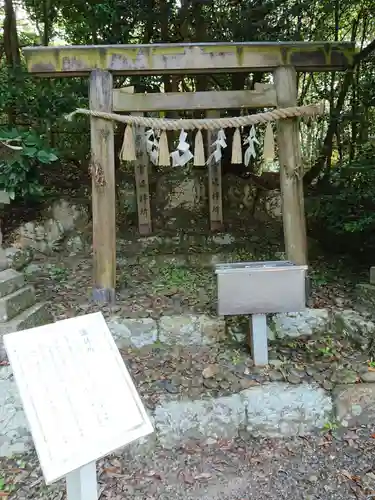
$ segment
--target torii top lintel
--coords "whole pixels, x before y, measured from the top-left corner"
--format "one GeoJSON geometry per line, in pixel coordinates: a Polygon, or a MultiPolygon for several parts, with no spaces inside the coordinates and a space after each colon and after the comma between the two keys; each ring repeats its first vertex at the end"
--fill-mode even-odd
{"type": "Polygon", "coordinates": [[[119,75],[195,74],[246,71],[271,71],[280,65],[292,65],[299,71],[343,71],[352,64],[355,51],[354,43],[324,42],[246,42],[239,43],[160,44],[137,45],[64,46],[54,47],[26,47],[24,52],[29,72],[40,76],[53,77],[87,75],[94,69],[107,70],[119,75]]]}

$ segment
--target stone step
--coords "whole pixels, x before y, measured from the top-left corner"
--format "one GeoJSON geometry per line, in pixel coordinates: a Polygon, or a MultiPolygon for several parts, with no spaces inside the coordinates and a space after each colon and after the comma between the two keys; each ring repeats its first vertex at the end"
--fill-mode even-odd
{"type": "MultiPolygon", "coordinates": [[[[210,268],[215,264],[225,262],[232,262],[248,260],[264,260],[264,251],[260,247],[258,238],[255,242],[249,238],[235,237],[227,233],[219,233],[208,237],[197,234],[162,238],[157,236],[140,238],[137,242],[121,240],[117,244],[118,265],[136,265],[150,267],[164,265],[171,265],[179,267],[205,267],[210,268]]],[[[279,251],[279,245],[269,243],[267,250],[269,254],[269,260],[285,260],[285,254],[279,251]]]]}
{"type": "Polygon", "coordinates": [[[219,263],[236,262],[246,260],[260,260],[249,251],[242,250],[240,253],[232,252],[219,252],[215,253],[205,252],[195,253],[191,252],[190,254],[186,253],[163,254],[155,255],[134,255],[130,257],[119,257],[117,263],[119,267],[128,266],[139,266],[149,268],[171,266],[175,267],[202,268],[213,269],[214,266],[219,263]]]}
{"type": "Polygon", "coordinates": [[[0,338],[5,334],[32,328],[54,322],[52,314],[49,309],[47,303],[38,303],[33,305],[8,322],[0,325],[0,338]]]}
{"type": "Polygon", "coordinates": [[[0,323],[5,323],[14,318],[19,314],[24,311],[31,306],[35,304],[35,292],[33,286],[26,286],[0,299],[0,323]]]}
{"type": "Polygon", "coordinates": [[[131,256],[139,253],[146,254],[155,251],[158,253],[166,252],[167,253],[172,253],[184,251],[188,253],[192,247],[196,248],[209,249],[213,251],[220,251],[220,249],[231,247],[235,244],[248,243],[248,238],[247,240],[242,236],[236,236],[226,233],[218,233],[211,235],[204,233],[200,234],[199,232],[190,233],[185,231],[180,234],[167,234],[155,236],[149,236],[117,241],[118,252],[127,256],[131,256]]]}
{"type": "Polygon", "coordinates": [[[2,339],[3,335],[14,332],[41,326],[53,322],[53,317],[46,303],[39,303],[33,305],[11,320],[0,325],[0,362],[7,359],[6,353],[3,344],[2,339]]]}
{"type": "MultiPolygon", "coordinates": [[[[152,453],[157,446],[168,449],[191,443],[193,438],[205,444],[209,440],[232,439],[238,436],[239,430],[246,430],[250,435],[277,438],[308,435],[323,428],[326,423],[332,421],[332,401],[329,393],[320,388],[307,384],[296,386],[279,382],[255,387],[223,397],[191,400],[166,400],[149,413],[155,430],[152,435],[140,439],[127,448],[125,456],[131,458],[141,454],[147,455],[152,453]]],[[[25,415],[22,408],[15,383],[11,376],[11,367],[1,367],[0,372],[0,406],[3,410],[0,422],[0,433],[2,437],[0,444],[0,457],[5,456],[10,457],[17,453],[28,452],[32,447],[32,441],[25,415]]]]}
{"type": "Polygon", "coordinates": [[[356,304],[359,309],[367,312],[371,313],[375,312],[375,285],[373,284],[361,283],[356,285],[356,304]]]}
{"type": "MultiPolygon", "coordinates": [[[[158,320],[147,316],[145,310],[145,317],[129,318],[116,314],[107,319],[107,324],[119,349],[125,349],[130,346],[138,349],[160,343],[166,346],[202,346],[215,345],[220,342],[227,341],[244,345],[247,341],[248,332],[247,323],[239,324],[235,319],[202,314],[162,315],[158,320]]],[[[354,310],[336,310],[307,308],[302,312],[281,313],[267,316],[268,331],[268,339],[272,341],[279,339],[288,338],[294,339],[299,337],[322,336],[329,334],[343,334],[360,342],[365,346],[369,340],[375,336],[375,322],[371,321],[367,315],[363,315],[354,310]]]]}
{"type": "Polygon", "coordinates": [[[0,298],[4,297],[16,291],[23,287],[25,283],[23,274],[16,271],[12,269],[6,269],[0,272],[0,298]]]}

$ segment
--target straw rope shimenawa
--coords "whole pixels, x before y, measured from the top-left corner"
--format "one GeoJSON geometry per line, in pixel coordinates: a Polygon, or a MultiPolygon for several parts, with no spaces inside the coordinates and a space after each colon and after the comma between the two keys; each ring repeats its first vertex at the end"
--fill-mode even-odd
{"type": "Polygon", "coordinates": [[[205,159],[204,146],[202,134],[202,130],[221,130],[227,128],[236,128],[232,145],[232,155],[231,162],[235,164],[242,164],[242,151],[240,127],[261,124],[267,124],[264,142],[264,161],[272,161],[274,157],[274,142],[271,122],[284,119],[308,116],[312,117],[324,114],[326,109],[325,102],[303,106],[283,108],[245,116],[219,118],[189,119],[176,119],[154,118],[141,116],[127,115],[83,109],[79,108],[65,117],[70,121],[75,115],[80,114],[102,119],[120,122],[127,125],[124,135],[124,139],[120,154],[120,158],[125,161],[136,161],[136,151],[134,139],[134,127],[141,127],[148,128],[161,132],[159,141],[154,144],[158,159],[157,164],[163,166],[170,166],[170,156],[166,131],[197,130],[195,138],[194,159],[194,166],[203,166],[208,162],[212,161],[212,154],[206,163],[205,159]]]}
{"type": "Polygon", "coordinates": [[[312,117],[324,114],[325,110],[325,105],[324,101],[320,103],[293,107],[274,109],[270,111],[237,117],[214,118],[194,119],[178,119],[156,118],[128,115],[121,115],[114,113],[104,112],[79,108],[65,116],[67,120],[71,120],[76,114],[81,114],[103,119],[115,121],[134,126],[146,127],[162,131],[175,130],[215,130],[229,128],[234,128],[271,122],[283,119],[306,116],[312,117]]]}

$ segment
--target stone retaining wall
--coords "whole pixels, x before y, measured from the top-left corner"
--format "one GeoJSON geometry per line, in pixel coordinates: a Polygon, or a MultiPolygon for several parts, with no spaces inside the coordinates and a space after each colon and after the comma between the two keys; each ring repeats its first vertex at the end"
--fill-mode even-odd
{"type": "MultiPolygon", "coordinates": [[[[125,318],[116,315],[107,321],[109,327],[120,349],[130,345],[138,348],[158,342],[168,345],[211,345],[224,340],[231,340],[242,343],[246,341],[246,332],[239,330],[231,325],[227,325],[224,317],[213,317],[206,315],[188,315],[163,316],[158,320],[150,318],[125,318]]],[[[344,334],[361,345],[365,348],[375,334],[375,323],[366,317],[353,310],[340,310],[332,311],[325,309],[308,309],[299,313],[274,314],[268,316],[268,334],[269,340],[281,339],[287,337],[294,338],[312,336],[310,335],[344,334]]]]}
{"type": "MultiPolygon", "coordinates": [[[[268,382],[252,384],[247,389],[216,397],[186,398],[176,398],[174,391],[167,393],[150,412],[155,429],[154,435],[136,443],[129,448],[130,453],[150,453],[157,446],[169,448],[194,439],[204,441],[233,438],[242,430],[256,436],[278,437],[309,434],[336,420],[343,426],[349,426],[353,423],[366,421],[375,414],[375,383],[354,384],[358,376],[338,380],[333,393],[313,382],[307,383],[290,379],[286,382],[269,378],[268,382]]],[[[125,350],[130,344],[139,348],[152,345],[177,345],[193,346],[200,351],[202,346],[215,344],[233,334],[241,343],[245,340],[222,319],[204,315],[184,315],[180,316],[164,316],[157,320],[152,318],[126,319],[113,315],[107,322],[118,347],[125,350]]],[[[304,313],[277,315],[269,319],[269,334],[274,338],[293,337],[319,334],[323,336],[336,331],[359,342],[363,351],[367,353],[368,343],[375,332],[375,323],[353,311],[308,310],[304,313]]],[[[21,406],[10,368],[3,366],[0,371],[0,455],[10,455],[29,449],[31,442],[26,419],[21,406]]],[[[270,361],[271,368],[282,361],[270,361]]],[[[367,377],[362,376],[363,382],[371,382],[367,377]]],[[[206,371],[204,377],[210,376],[206,371]]]]}
{"type": "MultiPolygon", "coordinates": [[[[246,247],[259,248],[263,240],[267,241],[267,248],[272,256],[277,258],[276,253],[280,251],[282,239],[282,230],[278,223],[273,225],[271,230],[260,221],[252,218],[252,233],[240,231],[236,224],[248,227],[250,212],[249,207],[241,203],[237,198],[226,205],[231,221],[229,225],[234,228],[232,233],[220,233],[210,234],[208,227],[208,211],[205,204],[197,206],[186,202],[187,190],[180,198],[173,198],[172,194],[166,196],[162,203],[155,200],[156,208],[153,224],[153,234],[147,237],[139,237],[136,219],[136,207],[131,203],[132,195],[127,196],[123,211],[118,214],[119,229],[117,243],[117,252],[119,259],[126,260],[126,264],[138,263],[139,258],[145,258],[149,255],[178,254],[180,253],[196,255],[205,254],[208,265],[211,265],[211,254],[217,254],[219,258],[227,259],[228,252],[246,247]],[[126,224],[125,238],[120,238],[122,216],[125,216],[126,224]],[[134,215],[134,220],[128,220],[129,213],[134,215]],[[223,248],[227,255],[221,255],[223,248]],[[234,210],[230,216],[230,207],[234,210]]],[[[63,199],[55,202],[43,212],[37,220],[22,224],[10,234],[6,234],[5,249],[8,266],[20,271],[33,260],[35,254],[53,255],[57,252],[67,252],[71,254],[91,252],[92,236],[89,205],[63,199]]]]}
{"type": "MultiPolygon", "coordinates": [[[[168,401],[156,407],[150,416],[154,426],[155,434],[142,439],[126,450],[131,453],[151,453],[157,443],[166,449],[194,439],[199,439],[205,441],[209,439],[227,439],[234,438],[242,427],[251,434],[278,437],[308,434],[321,427],[331,418],[332,408],[331,398],[321,388],[305,385],[297,387],[282,383],[272,383],[265,386],[245,390],[230,396],[203,400],[168,401]]],[[[32,440],[10,368],[0,366],[0,435],[0,456],[10,456],[27,451],[32,447],[32,440]]]]}
{"type": "MultiPolygon", "coordinates": [[[[190,229],[192,224],[198,224],[200,219],[209,221],[207,185],[208,187],[207,172],[188,169],[174,169],[164,173],[153,173],[149,176],[152,216],[155,229],[190,229]]],[[[270,218],[281,219],[281,200],[279,190],[258,190],[252,179],[242,179],[233,175],[225,175],[223,179],[223,196],[224,218],[229,217],[236,220],[240,223],[252,216],[259,219],[270,218]]],[[[136,223],[137,211],[135,183],[133,174],[122,173],[119,182],[119,210],[129,223],[136,223]]]]}

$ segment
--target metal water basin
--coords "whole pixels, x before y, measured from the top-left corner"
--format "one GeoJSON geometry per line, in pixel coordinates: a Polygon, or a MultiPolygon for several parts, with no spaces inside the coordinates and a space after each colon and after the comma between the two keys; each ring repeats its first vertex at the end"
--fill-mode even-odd
{"type": "Polygon", "coordinates": [[[306,306],[306,277],[307,265],[296,265],[288,261],[265,261],[258,262],[223,263],[215,266],[215,272],[217,276],[218,298],[218,315],[239,315],[260,314],[302,311],[306,306]]]}

